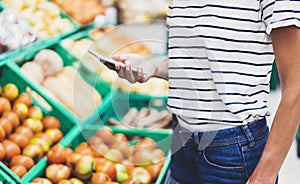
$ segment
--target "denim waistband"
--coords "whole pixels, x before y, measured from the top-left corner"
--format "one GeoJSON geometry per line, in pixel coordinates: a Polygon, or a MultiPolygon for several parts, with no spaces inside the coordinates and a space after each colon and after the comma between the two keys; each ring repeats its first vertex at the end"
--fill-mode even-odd
{"type": "Polygon", "coordinates": [[[268,128],[267,124],[266,123],[266,118],[259,120],[246,124],[248,125],[243,125],[235,127],[216,131],[198,132],[193,132],[195,131],[188,130],[182,127],[177,123],[175,121],[175,127],[173,127],[173,132],[178,135],[180,139],[184,142],[193,139],[195,144],[203,144],[203,146],[207,146],[208,143],[210,147],[211,146],[220,146],[228,144],[231,144],[239,142],[246,141],[252,142],[255,137],[258,137],[264,133],[268,128]]]}

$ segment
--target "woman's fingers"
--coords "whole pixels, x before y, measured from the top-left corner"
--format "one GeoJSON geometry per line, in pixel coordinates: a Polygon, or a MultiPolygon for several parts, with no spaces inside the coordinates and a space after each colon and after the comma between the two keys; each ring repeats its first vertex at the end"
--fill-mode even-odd
{"type": "Polygon", "coordinates": [[[144,76],[143,68],[139,67],[137,69],[137,73],[138,81],[140,82],[144,82],[145,81],[144,76]]]}
{"type": "Polygon", "coordinates": [[[125,66],[126,70],[125,74],[126,72],[126,77],[129,82],[133,83],[137,81],[137,80],[134,75],[132,69],[132,68],[130,64],[126,64],[125,66]]]}

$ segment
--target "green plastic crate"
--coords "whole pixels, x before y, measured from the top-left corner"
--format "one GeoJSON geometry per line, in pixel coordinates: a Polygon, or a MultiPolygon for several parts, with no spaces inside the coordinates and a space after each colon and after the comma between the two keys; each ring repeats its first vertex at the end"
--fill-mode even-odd
{"type": "MultiPolygon", "coordinates": [[[[59,106],[55,103],[42,92],[30,81],[26,81],[22,75],[16,68],[12,66],[8,63],[9,64],[3,64],[0,68],[0,85],[3,86],[8,83],[14,83],[18,88],[20,93],[23,92],[27,91],[29,88],[34,91],[42,98],[43,98],[50,108],[46,107],[33,98],[33,104],[40,107],[42,109],[44,116],[51,115],[55,116],[56,117],[60,120],[61,124],[61,129],[64,135],[67,135],[69,131],[76,128],[76,123],[66,116],[65,110],[59,106]]],[[[39,169],[35,166],[21,179],[13,173],[2,163],[0,165],[1,170],[9,174],[10,177],[13,178],[16,183],[24,183],[24,178],[28,177],[30,175],[38,170],[39,169]]]]}
{"type": "MultiPolygon", "coordinates": [[[[63,38],[64,38],[76,32],[80,29],[80,25],[75,22],[63,12],[61,10],[60,15],[63,18],[67,18],[71,22],[73,26],[73,30],[69,32],[64,33],[54,36],[51,37],[47,39],[39,39],[25,47],[7,52],[2,54],[0,54],[0,62],[6,62],[9,60],[24,60],[24,56],[28,54],[28,52],[31,52],[35,50],[40,50],[40,49],[48,47],[57,43],[63,38]]],[[[1,0],[0,2],[0,11],[6,8],[5,7],[5,6],[1,0]]]]}
{"type": "MultiPolygon", "coordinates": [[[[15,184],[16,182],[5,172],[1,170],[0,171],[0,183],[2,182],[4,184],[15,184]]],[[[3,165],[1,161],[0,164],[0,169],[2,166],[6,166],[4,164],[3,165]]]]}
{"type": "MultiPolygon", "coordinates": [[[[127,136],[134,136],[149,137],[156,141],[157,143],[158,148],[162,149],[166,154],[167,158],[162,168],[159,176],[155,183],[156,184],[161,184],[165,178],[167,172],[170,164],[170,159],[171,153],[170,149],[171,133],[169,132],[150,131],[146,130],[137,131],[135,130],[127,130],[121,129],[114,127],[109,126],[113,131],[115,133],[123,133],[127,136]]],[[[82,142],[86,141],[95,134],[95,133],[98,129],[104,127],[102,126],[90,126],[84,129],[75,129],[69,134],[69,138],[64,140],[66,141],[60,143],[62,146],[67,147],[74,149],[82,142]]],[[[39,167],[38,172],[33,173],[31,176],[26,178],[26,182],[30,182],[32,180],[37,177],[41,177],[45,176],[45,171],[47,164],[47,162],[48,161],[44,160],[39,163],[39,167]]]]}
{"type": "MultiPolygon", "coordinates": [[[[107,107],[110,102],[110,93],[111,89],[106,86],[102,81],[95,78],[93,80],[89,80],[85,74],[82,70],[78,70],[81,75],[82,78],[91,85],[95,87],[95,89],[99,92],[102,97],[102,104],[92,113],[83,119],[78,118],[62,104],[57,100],[53,98],[49,97],[53,101],[61,107],[68,118],[81,124],[87,121],[90,121],[96,118],[105,111],[106,105],[107,107]]],[[[59,45],[55,45],[47,48],[45,49],[50,49],[55,51],[56,52],[62,57],[64,64],[64,66],[75,66],[78,64],[78,60],[62,47],[59,45]]],[[[29,53],[26,55],[24,55],[24,60],[22,61],[14,61],[16,62],[11,61],[10,64],[13,68],[23,75],[21,69],[20,71],[20,66],[26,62],[33,59],[33,58],[39,50],[35,50],[34,52],[29,53]]],[[[47,96],[49,96],[49,95],[44,88],[40,85],[36,83],[34,83],[35,86],[47,96]]],[[[22,77],[27,81],[32,81],[29,79],[25,76],[22,77]]]]}
{"type": "Polygon", "coordinates": [[[276,88],[280,87],[280,83],[279,78],[277,67],[275,61],[272,66],[272,72],[270,82],[270,90],[273,90],[271,91],[278,89],[276,88]]]}

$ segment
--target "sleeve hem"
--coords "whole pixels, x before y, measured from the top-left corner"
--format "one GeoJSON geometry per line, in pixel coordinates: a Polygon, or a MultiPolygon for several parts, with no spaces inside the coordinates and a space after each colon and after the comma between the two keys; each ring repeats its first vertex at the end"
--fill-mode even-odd
{"type": "Polygon", "coordinates": [[[292,19],[294,20],[286,21],[285,21],[273,23],[268,26],[267,25],[266,31],[269,36],[271,32],[274,29],[282,27],[293,26],[293,25],[299,27],[300,29],[300,21],[298,20],[292,19]]]}

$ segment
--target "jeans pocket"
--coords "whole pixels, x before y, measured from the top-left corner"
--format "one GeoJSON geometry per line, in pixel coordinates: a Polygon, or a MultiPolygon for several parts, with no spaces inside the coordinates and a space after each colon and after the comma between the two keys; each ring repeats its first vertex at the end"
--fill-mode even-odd
{"type": "Polygon", "coordinates": [[[241,148],[238,143],[234,144],[233,144],[221,146],[215,146],[207,147],[207,148],[203,150],[202,156],[204,161],[210,166],[216,168],[227,170],[237,171],[241,171],[245,170],[245,164],[243,154],[241,150],[241,148]]]}

